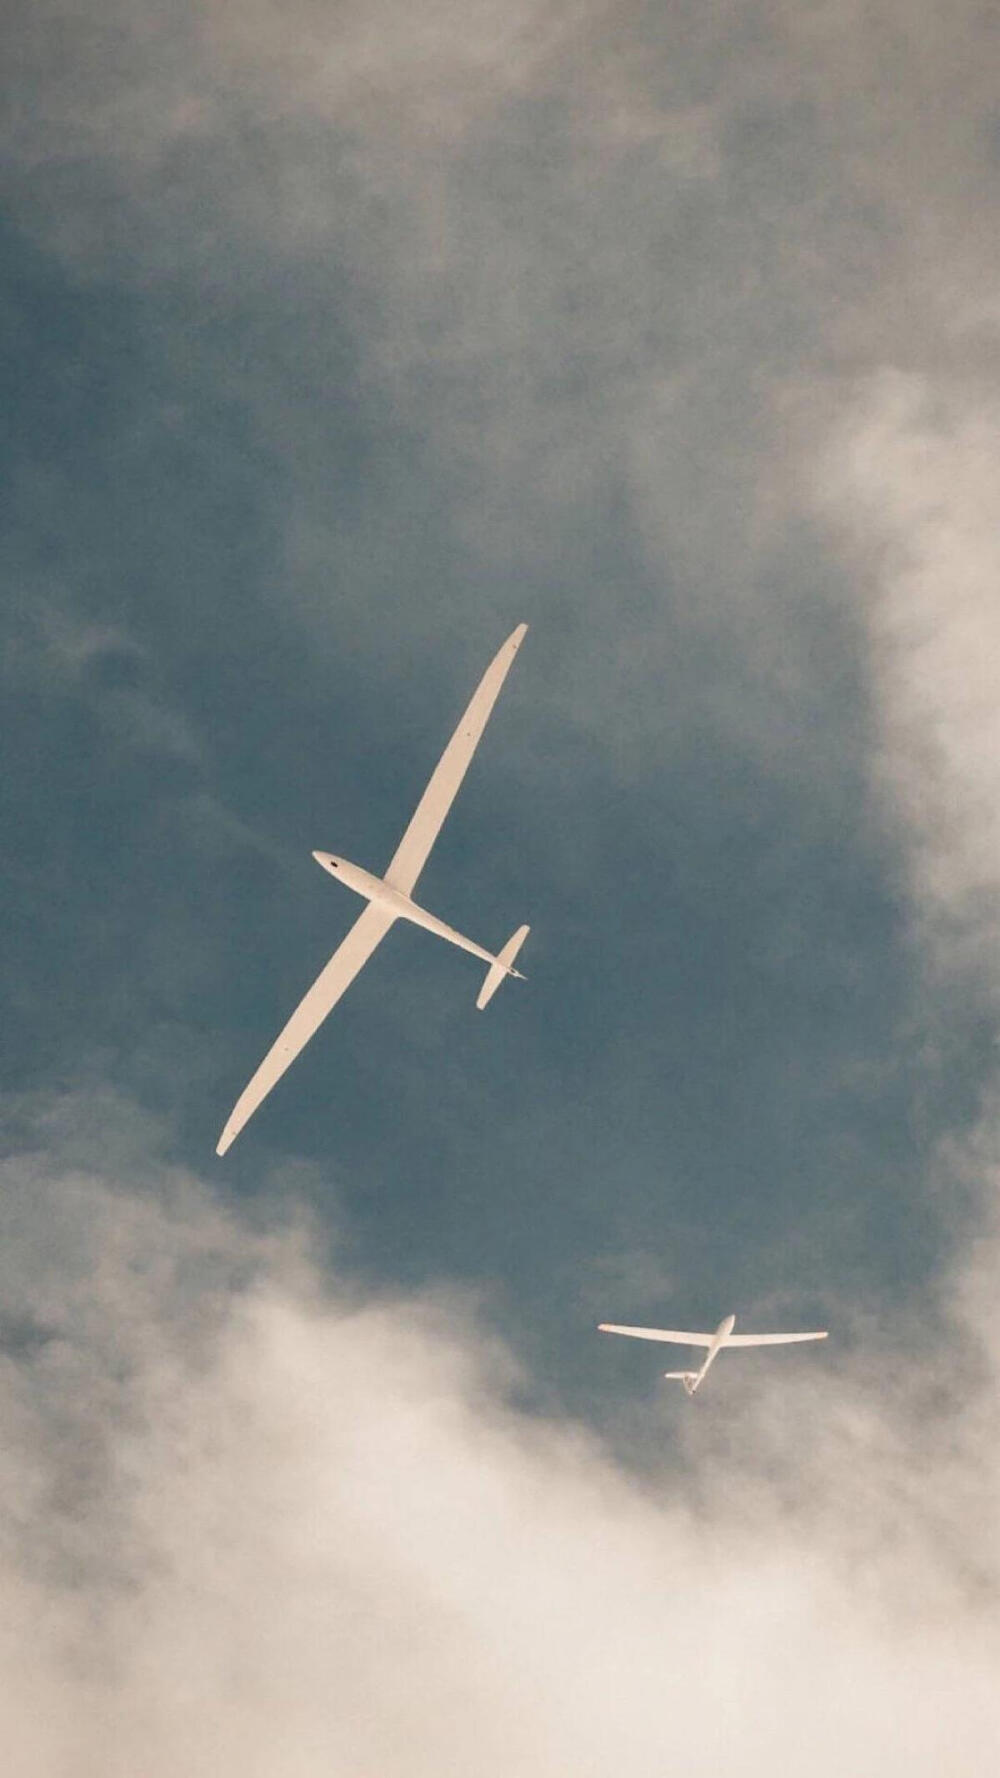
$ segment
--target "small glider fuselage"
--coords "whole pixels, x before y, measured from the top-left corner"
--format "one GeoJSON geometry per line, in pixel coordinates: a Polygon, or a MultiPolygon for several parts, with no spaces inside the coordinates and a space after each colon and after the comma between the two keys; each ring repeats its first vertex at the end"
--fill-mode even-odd
{"type": "MultiPolygon", "coordinates": [[[[385,880],[349,861],[327,852],[314,851],[312,856],[331,876],[393,917],[406,919],[469,952],[493,967],[501,962],[494,954],[463,935],[417,904],[408,896],[385,880]]],[[[512,967],[502,965],[506,974],[523,979],[521,973],[512,967]]]]}
{"type": "Polygon", "coordinates": [[[692,1395],[697,1390],[720,1351],[733,1331],[736,1319],[735,1314],[730,1314],[721,1321],[714,1333],[705,1358],[699,1370],[694,1373],[685,1373],[683,1378],[688,1394],[692,1395]]]}

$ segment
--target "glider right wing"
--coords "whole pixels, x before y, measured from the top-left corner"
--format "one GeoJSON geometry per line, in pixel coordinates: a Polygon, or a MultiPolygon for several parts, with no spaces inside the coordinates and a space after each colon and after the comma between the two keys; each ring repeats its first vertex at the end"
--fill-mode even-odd
{"type": "Polygon", "coordinates": [[[216,1152],[223,1155],[266,1096],[298,1055],[351,983],[395,921],[394,915],[370,902],[295,1010],[238,1100],[219,1139],[216,1152]]]}
{"type": "Polygon", "coordinates": [[[750,1347],[820,1340],[828,1337],[827,1331],[815,1331],[759,1335],[730,1334],[725,1341],[726,1347],[750,1347]]]}
{"type": "Polygon", "coordinates": [[[599,1330],[648,1340],[683,1344],[708,1348],[712,1343],[716,1335],[684,1331],[655,1329],[613,1324],[599,1324],[599,1330]]]}
{"type": "Polygon", "coordinates": [[[500,649],[485,673],[429,781],[415,812],[385,872],[385,883],[410,896],[465,775],[488,719],[528,627],[521,623],[500,649]]]}

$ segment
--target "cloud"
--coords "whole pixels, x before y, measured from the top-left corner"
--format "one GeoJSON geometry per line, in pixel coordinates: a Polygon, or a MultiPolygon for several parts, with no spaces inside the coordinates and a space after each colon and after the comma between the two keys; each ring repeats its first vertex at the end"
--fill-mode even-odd
{"type": "MultiPolygon", "coordinates": [[[[994,410],[975,386],[993,313],[992,71],[968,7],[712,6],[649,9],[522,5],[214,6],[185,13],[62,3],[22,9],[10,174],[12,208],[91,290],[138,296],[128,316],[156,370],[138,393],[198,483],[242,498],[188,506],[172,452],[112,406],[109,451],[96,451],[95,508],[113,523],[88,556],[91,614],[77,625],[55,612],[38,661],[67,688],[94,683],[120,757],[186,766],[178,820],[200,849],[268,847],[200,785],[204,727],[154,686],[139,704],[100,587],[137,588],[126,631],[133,664],[159,659],[142,625],[183,611],[191,659],[230,639],[243,700],[242,625],[256,568],[282,621],[329,643],[368,687],[391,617],[395,676],[437,707],[417,654],[460,632],[455,683],[472,684],[483,631],[516,589],[560,638],[546,692],[561,729],[576,721],[629,786],[708,732],[802,780],[810,807],[875,736],[875,779],[929,953],[996,977],[994,410]],[[819,392],[788,461],[784,391],[803,386],[819,392]],[[400,593],[400,562],[420,568],[419,594],[400,593]]],[[[987,1210],[998,1148],[990,1110],[931,1167],[949,1232],[972,1199],[979,1233],[920,1314],[838,1308],[842,1341],[814,1363],[713,1374],[713,1395],[609,1414],[617,1451],[642,1451],[634,1473],[578,1425],[519,1412],[511,1358],[483,1337],[473,1306],[442,1296],[367,1301],[305,1258],[314,1230],[254,1226],[154,1159],[142,1117],[102,1100],[23,1108],[1,1215],[0,1631],[9,1675],[0,1720],[20,1777],[361,1774],[726,1771],[748,1778],[781,1769],[986,1778],[996,1740],[996,1242],[987,1210]]],[[[34,541],[82,525],[56,470],[22,509],[34,541]]],[[[644,1254],[652,1184],[615,1262],[637,1290],[663,1289],[644,1254]]],[[[186,922],[153,974],[157,987],[208,972],[186,922]]],[[[609,793],[590,836],[564,821],[574,851],[606,842],[609,793]]],[[[247,656],[269,655],[273,632],[248,626],[247,656]]],[[[185,1067],[207,1065],[185,1017],[185,1067]]]]}
{"type": "Polygon", "coordinates": [[[690,1435],[687,1469],[636,1479],[579,1426],[520,1413],[511,1359],[477,1330],[473,1304],[443,1295],[362,1300],[309,1258],[310,1231],[285,1222],[256,1226],[212,1204],[197,1181],[141,1155],[135,1113],[108,1100],[100,1107],[109,1160],[97,1168],[79,1137],[82,1101],[29,1108],[28,1135],[4,1166],[0,1276],[4,1314],[0,1504],[0,1634],[8,1677],[0,1721],[19,1778],[65,1778],[82,1773],[288,1778],[482,1771],[658,1774],[668,1764],[753,1778],[799,1757],[817,1772],[986,1776],[996,1735],[996,1578],[988,1518],[968,1516],[986,1462],[996,1464],[995,1424],[962,1412],[915,1455],[901,1398],[866,1392],[849,1365],[752,1383],[742,1417],[671,1397],[662,1426],[716,1426],[690,1435]]]}
{"type": "Polygon", "coordinates": [[[907,887],[930,949],[950,965],[983,973],[995,994],[1000,923],[1000,708],[996,673],[1000,660],[1000,555],[995,518],[1000,492],[1000,407],[986,390],[973,392],[962,380],[886,370],[853,392],[816,476],[815,495],[836,524],[855,570],[876,721],[873,775],[882,807],[905,846],[907,887]]]}
{"type": "Polygon", "coordinates": [[[646,7],[528,1],[325,7],[306,0],[196,6],[181,20],[107,1],[96,11],[59,2],[24,27],[23,103],[9,132],[16,210],[90,276],[152,291],[188,289],[230,319],[221,336],[185,317],[175,356],[239,403],[243,424],[290,477],[280,589],[281,610],[308,630],[378,656],[388,616],[401,659],[468,625],[469,603],[507,600],[512,582],[560,628],[561,648],[551,696],[563,719],[614,738],[624,771],[635,773],[662,737],[662,708],[700,704],[736,744],[783,770],[805,746],[831,765],[849,747],[852,723],[818,715],[827,684],[816,660],[852,647],[809,535],[775,541],[761,487],[783,455],[774,392],[805,363],[877,358],[903,313],[917,351],[948,305],[927,264],[945,257],[969,301],[972,256],[941,255],[941,237],[969,240],[968,207],[988,204],[989,85],[971,27],[899,6],[873,21],[862,7],[685,5],[652,24],[646,7]],[[345,399],[362,407],[372,435],[351,443],[363,470],[332,502],[330,414],[345,399]],[[421,597],[400,588],[399,564],[418,551],[421,597]],[[332,347],[347,338],[347,369],[332,347]]]}
{"type": "Polygon", "coordinates": [[[838,607],[810,574],[811,599],[801,598],[802,546],[777,550],[759,527],[759,466],[773,448],[770,386],[824,337],[839,298],[852,310],[884,270],[885,241],[850,201],[827,147],[823,111],[858,88],[850,59],[832,96],[816,78],[816,39],[830,23],[822,12],[803,30],[795,9],[688,8],[651,28],[645,7],[515,4],[350,7],[213,5],[176,20],[110,2],[97,10],[47,5],[24,26],[23,92],[9,136],[13,211],[86,279],[188,304],[146,322],[180,378],[223,392],[239,411],[238,442],[216,441],[213,464],[254,443],[289,490],[271,598],[291,623],[378,674],[390,622],[398,661],[433,666],[441,635],[470,636],[462,683],[479,655],[469,607],[545,618],[560,638],[549,693],[561,724],[600,735],[624,778],[700,719],[784,771],[805,747],[833,762],[816,656],[834,646],[838,607]],[[338,451],[337,420],[358,409],[365,423],[338,451]],[[665,737],[663,709],[679,713],[665,737]]]}

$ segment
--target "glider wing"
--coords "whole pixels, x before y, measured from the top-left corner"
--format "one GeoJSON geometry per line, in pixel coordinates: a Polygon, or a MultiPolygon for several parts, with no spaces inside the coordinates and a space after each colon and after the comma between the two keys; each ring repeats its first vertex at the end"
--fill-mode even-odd
{"type": "Polygon", "coordinates": [[[354,979],[394,922],[395,916],[377,905],[369,904],[297,1007],[239,1098],[227,1122],[217,1145],[217,1154],[224,1154],[257,1108],[298,1055],[354,979]]]}
{"type": "Polygon", "coordinates": [[[814,1331],[763,1335],[731,1334],[725,1341],[725,1347],[751,1347],[821,1340],[828,1337],[826,1331],[814,1331]]]}
{"type": "Polygon", "coordinates": [[[511,665],[528,627],[521,623],[506,641],[487,670],[433,773],[398,847],[385,873],[385,883],[410,896],[460,786],[511,665]]]}
{"type": "Polygon", "coordinates": [[[674,1330],[665,1330],[613,1324],[600,1324],[598,1330],[648,1340],[683,1344],[708,1348],[712,1343],[715,1335],[711,1334],[674,1330]]]}

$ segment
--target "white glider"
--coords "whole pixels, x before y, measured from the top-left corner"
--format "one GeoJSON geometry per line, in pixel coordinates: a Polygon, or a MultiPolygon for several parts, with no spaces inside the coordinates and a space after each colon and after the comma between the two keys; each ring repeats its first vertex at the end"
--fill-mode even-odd
{"type": "Polygon", "coordinates": [[[708,1348],[700,1370],[663,1373],[667,1379],[681,1381],[690,1397],[695,1393],[722,1348],[769,1346],[827,1339],[827,1331],[798,1332],[758,1335],[733,1333],[736,1316],[730,1313],[712,1333],[704,1333],[646,1328],[613,1324],[600,1324],[599,1331],[623,1335],[635,1338],[708,1348]]]}
{"type": "Polygon", "coordinates": [[[369,903],[290,1018],[238,1100],[221,1134],[216,1152],[222,1155],[340,998],[397,919],[406,919],[472,953],[490,966],[475,1005],[482,1009],[507,975],[524,979],[512,964],[530,928],[522,925],[495,956],[417,905],[410,896],[458,790],[528,626],[521,624],[506,641],[485,673],[428,784],[382,879],[332,854],[316,851],[313,856],[322,867],[369,903]]]}

